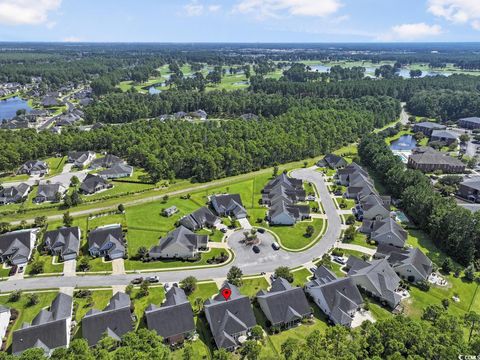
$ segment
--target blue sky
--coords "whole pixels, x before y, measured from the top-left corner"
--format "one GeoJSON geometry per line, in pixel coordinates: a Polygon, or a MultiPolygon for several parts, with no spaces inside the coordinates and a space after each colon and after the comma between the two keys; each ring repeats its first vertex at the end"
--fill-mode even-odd
{"type": "Polygon", "coordinates": [[[0,0],[0,41],[55,41],[146,42],[365,42],[388,41],[480,41],[480,0],[114,0],[0,0]]]}

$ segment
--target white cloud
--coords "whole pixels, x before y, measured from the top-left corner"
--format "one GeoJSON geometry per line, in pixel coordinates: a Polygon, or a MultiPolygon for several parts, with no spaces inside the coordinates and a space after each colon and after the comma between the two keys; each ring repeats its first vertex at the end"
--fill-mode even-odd
{"type": "Polygon", "coordinates": [[[208,8],[209,11],[212,12],[216,12],[220,10],[221,8],[221,6],[219,5],[210,5],[208,8]]]}
{"type": "Polygon", "coordinates": [[[418,23],[404,24],[393,26],[389,32],[385,34],[378,37],[378,40],[385,41],[395,41],[393,40],[407,41],[423,39],[428,39],[433,36],[436,36],[442,34],[442,28],[438,25],[430,25],[423,23],[418,23]]]}
{"type": "Polygon", "coordinates": [[[198,0],[194,0],[189,3],[183,6],[183,8],[187,16],[200,16],[207,12],[213,13],[219,11],[221,7],[220,5],[214,4],[207,6],[205,6],[197,1],[198,0]]]}
{"type": "Polygon", "coordinates": [[[81,42],[82,40],[81,38],[74,36],[68,36],[70,37],[66,37],[61,40],[64,42],[81,42]]]}
{"type": "Polygon", "coordinates": [[[254,14],[256,18],[280,17],[282,12],[286,12],[291,15],[298,16],[303,16],[324,17],[336,13],[343,4],[338,0],[240,0],[234,7],[234,11],[242,13],[247,13],[254,14]]]}
{"type": "Polygon", "coordinates": [[[0,0],[0,24],[13,25],[37,25],[49,22],[48,21],[48,12],[56,10],[60,7],[62,0],[0,0]]]}
{"type": "Polygon", "coordinates": [[[463,24],[469,23],[474,29],[480,30],[480,0],[428,0],[428,11],[437,17],[441,17],[451,22],[463,24]]]}

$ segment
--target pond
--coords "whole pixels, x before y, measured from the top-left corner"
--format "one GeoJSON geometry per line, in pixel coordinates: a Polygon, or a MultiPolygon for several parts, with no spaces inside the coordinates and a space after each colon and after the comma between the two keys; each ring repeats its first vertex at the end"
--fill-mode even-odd
{"type": "Polygon", "coordinates": [[[16,116],[17,110],[24,109],[29,113],[32,109],[28,106],[27,102],[19,97],[12,97],[4,100],[0,100],[0,121],[5,120],[10,120],[16,116]]]}
{"type": "Polygon", "coordinates": [[[328,66],[323,65],[319,64],[320,65],[312,65],[311,67],[312,71],[316,71],[322,73],[328,72],[330,69],[330,67],[328,66]]]}
{"type": "Polygon", "coordinates": [[[413,136],[414,135],[402,135],[399,139],[392,141],[390,145],[390,149],[400,151],[411,150],[417,146],[417,142],[413,136]]]}
{"type": "Polygon", "coordinates": [[[153,95],[161,93],[161,90],[159,90],[152,86],[151,88],[150,86],[149,90],[148,88],[149,94],[153,95]]]}

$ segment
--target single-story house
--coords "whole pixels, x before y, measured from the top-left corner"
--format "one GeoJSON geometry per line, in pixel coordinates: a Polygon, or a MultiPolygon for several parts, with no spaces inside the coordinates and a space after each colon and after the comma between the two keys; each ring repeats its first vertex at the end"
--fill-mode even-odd
{"type": "Polygon", "coordinates": [[[232,351],[239,347],[241,343],[240,341],[242,337],[246,338],[251,330],[256,324],[256,320],[248,296],[241,295],[237,287],[229,283],[225,283],[224,288],[231,289],[231,295],[227,300],[220,293],[211,299],[207,299],[204,304],[205,315],[215,342],[218,349],[223,348],[232,351]]]}
{"type": "Polygon", "coordinates": [[[87,195],[90,195],[103,190],[108,189],[113,187],[113,185],[109,183],[102,177],[95,175],[91,174],[87,174],[87,175],[82,182],[79,188],[80,192],[87,195]]]}
{"type": "Polygon", "coordinates": [[[417,248],[400,249],[389,245],[379,245],[375,254],[374,257],[378,259],[386,259],[395,272],[403,279],[405,279],[411,282],[416,282],[428,279],[433,270],[433,266],[432,262],[422,251],[417,248]]]}
{"type": "Polygon", "coordinates": [[[208,248],[208,235],[202,235],[196,234],[181,224],[179,227],[169,233],[164,237],[160,239],[159,244],[152,247],[149,252],[149,256],[154,259],[167,258],[176,258],[189,259],[194,258],[198,255],[200,250],[208,248]]]}
{"type": "Polygon", "coordinates": [[[74,259],[78,256],[81,238],[81,231],[79,227],[63,227],[56,230],[46,231],[44,238],[44,245],[45,249],[51,253],[52,255],[59,256],[60,259],[65,261],[74,259]]]}
{"type": "Polygon", "coordinates": [[[0,263],[9,263],[20,266],[26,265],[30,258],[36,242],[39,229],[35,228],[33,229],[27,229],[8,232],[0,235],[0,263]]]}
{"type": "Polygon", "coordinates": [[[360,260],[355,263],[348,271],[348,275],[356,285],[372,296],[387,304],[392,308],[395,308],[399,303],[402,297],[398,291],[400,283],[400,279],[399,277],[386,259],[381,259],[368,262],[360,260]]]}
{"type": "Polygon", "coordinates": [[[91,256],[96,257],[104,257],[114,260],[112,259],[122,258],[125,254],[125,246],[123,230],[120,224],[113,224],[96,228],[88,233],[88,249],[91,256]]]}
{"type": "Polygon", "coordinates": [[[268,212],[267,219],[270,225],[294,225],[296,222],[310,218],[310,207],[307,205],[295,205],[291,203],[288,199],[279,199],[270,205],[268,212]]]}
{"type": "Polygon", "coordinates": [[[190,338],[195,334],[196,329],[192,307],[183,289],[176,286],[172,286],[165,295],[165,300],[160,307],[150,304],[145,311],[145,317],[147,326],[149,330],[153,330],[171,345],[181,343],[186,339],[190,338]]]}
{"type": "Polygon", "coordinates": [[[108,305],[102,311],[95,309],[89,310],[82,320],[82,335],[87,341],[89,346],[95,346],[105,335],[119,341],[124,334],[134,330],[134,324],[131,311],[131,303],[130,296],[121,292],[117,292],[110,300],[108,305]]]}
{"type": "Polygon", "coordinates": [[[73,304],[73,300],[71,296],[61,293],[55,297],[49,309],[50,310],[42,309],[32,321],[31,324],[24,323],[20,329],[13,332],[12,345],[12,354],[17,356],[21,354],[26,350],[32,348],[38,348],[43,350],[47,356],[51,355],[54,350],[58,348],[68,348],[71,336],[71,327],[73,304]]]}
{"type": "Polygon", "coordinates": [[[223,194],[221,195],[212,195],[210,198],[211,204],[213,208],[219,216],[231,216],[237,219],[243,218],[247,217],[247,212],[243,205],[239,194],[223,194]]]}
{"type": "Polygon", "coordinates": [[[330,154],[325,155],[325,157],[317,163],[317,166],[322,167],[328,167],[332,169],[337,169],[345,167],[348,165],[347,161],[342,157],[332,153],[328,153],[330,154]]]}
{"type": "Polygon", "coordinates": [[[68,153],[68,157],[67,162],[69,163],[73,163],[74,166],[79,168],[83,168],[87,166],[94,160],[96,156],[95,152],[91,151],[73,151],[68,153]]]}
{"type": "Polygon", "coordinates": [[[7,186],[0,189],[0,204],[6,205],[4,204],[16,203],[21,202],[26,200],[31,189],[31,186],[25,183],[22,183],[15,186],[7,186]]]}
{"type": "Polygon", "coordinates": [[[270,323],[272,327],[287,329],[293,327],[303,319],[313,314],[304,292],[300,287],[292,287],[288,281],[279,277],[273,282],[269,291],[261,290],[257,293],[257,300],[260,307],[270,323]]]}
{"type": "Polygon", "coordinates": [[[466,166],[463,162],[444,153],[440,152],[428,147],[421,147],[414,149],[408,159],[408,166],[412,168],[420,170],[424,172],[433,172],[437,170],[440,170],[446,173],[461,173],[465,171],[466,166]]]}
{"type": "Polygon", "coordinates": [[[21,166],[17,172],[17,174],[27,174],[31,176],[36,175],[42,176],[48,173],[48,166],[44,161],[36,160],[31,160],[26,162],[21,166]]]}
{"type": "Polygon", "coordinates": [[[335,324],[351,327],[354,317],[357,312],[363,305],[363,299],[357,287],[352,279],[348,277],[344,278],[337,278],[335,274],[323,266],[319,266],[315,271],[313,280],[307,283],[305,287],[306,292],[325,315],[335,324]]]}
{"type": "Polygon", "coordinates": [[[447,145],[449,145],[453,143],[458,141],[458,137],[456,133],[446,130],[433,130],[430,139],[431,142],[435,141],[444,143],[447,145]]]}
{"type": "Polygon", "coordinates": [[[35,198],[34,197],[34,202],[40,203],[45,202],[56,202],[62,199],[66,192],[67,192],[67,188],[60,183],[46,183],[38,185],[37,194],[35,198]]]}
{"type": "Polygon", "coordinates": [[[114,179],[118,178],[131,177],[133,173],[134,168],[132,166],[125,164],[116,164],[107,169],[98,172],[98,176],[103,178],[106,179],[114,179]]]}
{"type": "Polygon", "coordinates": [[[196,231],[206,227],[212,228],[221,223],[221,219],[217,216],[207,207],[201,207],[192,213],[181,218],[179,223],[192,231],[196,231]]]}
{"type": "Polygon", "coordinates": [[[480,117],[469,117],[467,118],[462,118],[458,120],[458,126],[462,128],[469,129],[476,129],[480,128],[480,117]]]}
{"type": "Polygon", "coordinates": [[[117,156],[110,154],[108,154],[103,157],[97,158],[92,161],[90,167],[94,169],[103,168],[109,168],[115,165],[122,164],[126,162],[117,156]]]}
{"type": "Polygon", "coordinates": [[[413,132],[416,133],[420,132],[424,134],[425,136],[429,137],[431,136],[433,131],[436,130],[445,130],[447,126],[432,122],[421,122],[419,123],[414,124],[413,128],[413,132]]]}

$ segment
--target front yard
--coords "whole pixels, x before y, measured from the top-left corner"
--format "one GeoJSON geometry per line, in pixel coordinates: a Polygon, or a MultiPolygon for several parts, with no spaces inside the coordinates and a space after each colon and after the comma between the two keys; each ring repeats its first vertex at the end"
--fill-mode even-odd
{"type": "Polygon", "coordinates": [[[276,234],[280,239],[281,246],[293,250],[298,250],[313,244],[317,238],[326,230],[326,220],[315,218],[313,219],[299,222],[293,226],[264,226],[269,230],[276,234]],[[306,232],[309,225],[314,226],[314,233],[310,236],[306,236],[306,232]]]}

